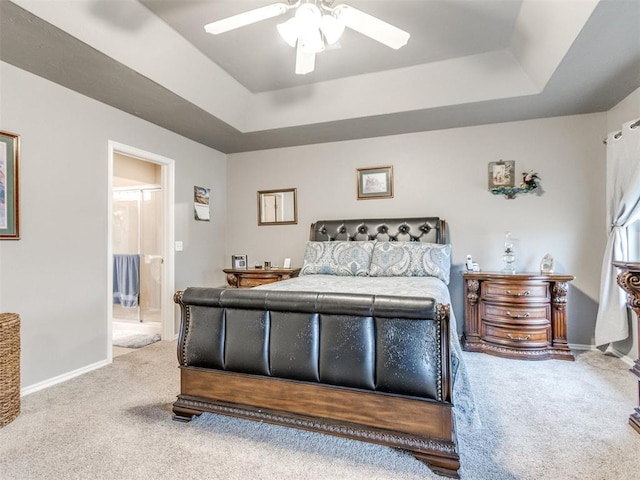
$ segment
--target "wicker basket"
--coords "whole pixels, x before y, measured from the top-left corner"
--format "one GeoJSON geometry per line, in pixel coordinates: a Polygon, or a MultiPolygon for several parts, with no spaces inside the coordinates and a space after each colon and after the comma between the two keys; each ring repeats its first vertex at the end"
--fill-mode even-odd
{"type": "Polygon", "coordinates": [[[10,313],[0,313],[0,428],[11,422],[19,415],[20,409],[20,318],[18,314],[10,313]]]}

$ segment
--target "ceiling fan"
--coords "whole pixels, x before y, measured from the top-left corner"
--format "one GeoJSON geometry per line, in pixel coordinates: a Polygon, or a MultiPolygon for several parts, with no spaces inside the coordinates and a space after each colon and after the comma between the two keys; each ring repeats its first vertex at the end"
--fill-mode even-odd
{"type": "Polygon", "coordinates": [[[407,43],[410,34],[390,24],[346,4],[339,4],[333,7],[334,0],[289,0],[289,4],[281,2],[272,4],[228,17],[208,24],[204,27],[207,32],[216,35],[261,21],[283,15],[294,9],[295,15],[276,27],[284,40],[292,47],[296,47],[296,64],[295,73],[303,75],[312,72],[315,67],[315,55],[331,45],[335,45],[346,27],[358,32],[393,49],[399,49],[407,43]]]}

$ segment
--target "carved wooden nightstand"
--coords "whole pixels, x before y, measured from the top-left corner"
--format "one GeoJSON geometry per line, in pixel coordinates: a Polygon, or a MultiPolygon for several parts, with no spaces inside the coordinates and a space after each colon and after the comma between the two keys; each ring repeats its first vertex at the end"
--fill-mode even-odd
{"type": "Polygon", "coordinates": [[[233,288],[248,288],[280,281],[299,276],[300,268],[277,268],[257,269],[222,269],[226,275],[226,279],[229,286],[233,288]]]}
{"type": "Polygon", "coordinates": [[[566,331],[566,312],[568,283],[575,277],[568,275],[524,273],[514,274],[464,272],[465,315],[462,346],[465,350],[485,353],[508,358],[533,360],[554,359],[575,360],[567,344],[566,331]]]}

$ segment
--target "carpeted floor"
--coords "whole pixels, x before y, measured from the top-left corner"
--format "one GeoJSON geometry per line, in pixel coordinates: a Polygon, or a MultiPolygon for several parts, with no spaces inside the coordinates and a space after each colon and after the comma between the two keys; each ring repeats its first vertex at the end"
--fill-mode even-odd
{"type": "MultiPolygon", "coordinates": [[[[208,414],[185,424],[171,421],[171,403],[180,389],[174,342],[159,342],[115,359],[113,364],[22,399],[22,415],[0,430],[0,480],[48,479],[150,479],[272,480],[328,479],[351,480],[420,480],[440,478],[411,456],[394,449],[329,436],[208,414]]],[[[628,480],[637,478],[640,471],[640,436],[627,425],[627,418],[637,401],[637,385],[624,362],[596,352],[581,352],[575,362],[552,361],[530,362],[502,359],[480,354],[464,353],[484,425],[478,431],[459,431],[462,479],[482,480],[535,479],[628,480]]]]}

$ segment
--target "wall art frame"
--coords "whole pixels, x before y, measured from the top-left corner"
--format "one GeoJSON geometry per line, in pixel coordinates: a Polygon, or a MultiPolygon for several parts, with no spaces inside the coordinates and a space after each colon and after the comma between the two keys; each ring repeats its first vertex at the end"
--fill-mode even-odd
{"type": "Polygon", "coordinates": [[[393,198],[393,166],[383,166],[381,167],[357,168],[357,200],[371,199],[393,198]]]}
{"type": "Polygon", "coordinates": [[[20,146],[20,136],[16,134],[4,131],[0,131],[0,239],[19,239],[19,168],[20,146]]]}
{"type": "Polygon", "coordinates": [[[292,225],[298,223],[297,206],[297,188],[284,188],[280,189],[257,191],[258,223],[259,226],[272,225],[292,225]]]}
{"type": "Polygon", "coordinates": [[[210,221],[211,216],[210,211],[210,188],[194,186],[194,217],[196,221],[210,221]]]}
{"type": "Polygon", "coordinates": [[[490,190],[493,189],[503,187],[513,187],[515,184],[515,160],[500,160],[495,162],[490,162],[488,165],[488,186],[490,190]]]}

